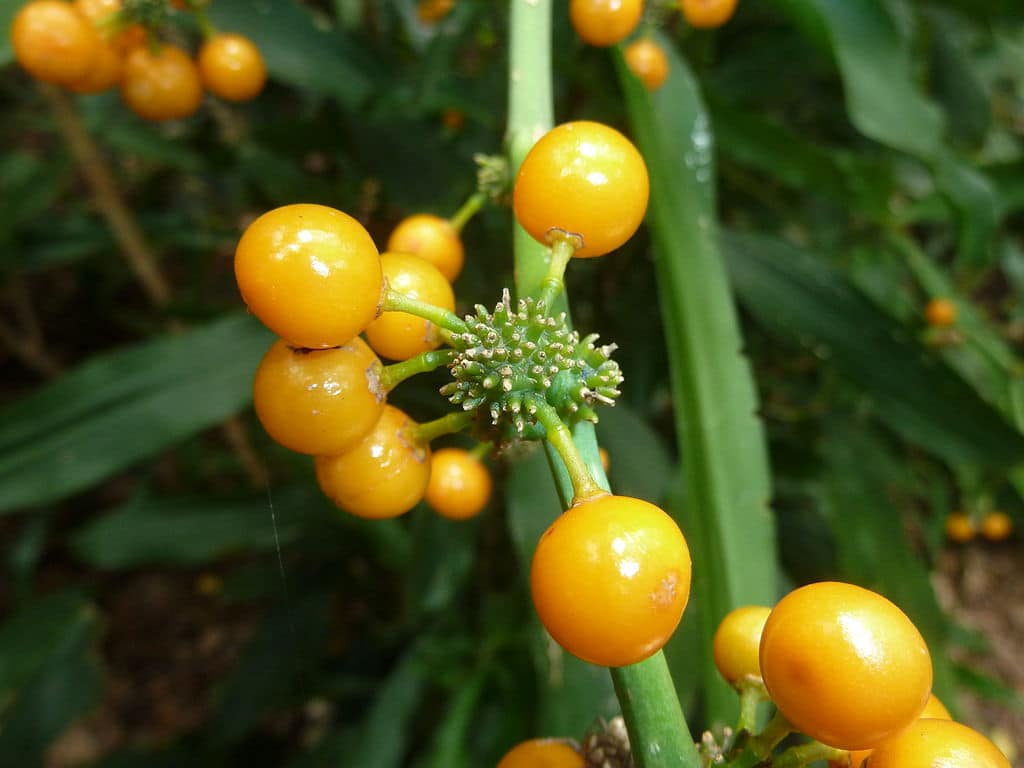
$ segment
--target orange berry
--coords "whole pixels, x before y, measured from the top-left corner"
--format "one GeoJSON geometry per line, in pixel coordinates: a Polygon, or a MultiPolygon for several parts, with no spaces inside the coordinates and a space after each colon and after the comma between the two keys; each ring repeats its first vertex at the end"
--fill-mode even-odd
{"type": "Polygon", "coordinates": [[[1009,760],[990,740],[967,726],[949,720],[931,719],[919,719],[906,729],[877,745],[872,751],[866,763],[867,768],[955,768],[1011,768],[1009,760]]]}
{"type": "Polygon", "coordinates": [[[433,264],[449,282],[454,282],[462,270],[464,259],[464,250],[460,237],[448,220],[431,214],[416,214],[403,219],[391,233],[387,243],[387,252],[412,254],[433,264]]]}
{"type": "Polygon", "coordinates": [[[649,198],[649,178],[644,160],[633,144],[617,130],[595,122],[579,121],[559,125],[543,136],[527,154],[516,176],[513,197],[514,210],[518,222],[534,239],[543,244],[550,244],[555,236],[566,234],[577,239],[581,245],[574,252],[575,257],[583,258],[601,256],[619,247],[633,235],[643,220],[649,198]]]}
{"type": "Polygon", "coordinates": [[[499,761],[497,768],[585,768],[585,761],[581,754],[566,741],[555,739],[535,739],[518,744],[499,761]]]}
{"type": "Polygon", "coordinates": [[[668,57],[658,43],[649,38],[642,38],[626,47],[624,54],[625,61],[630,70],[645,86],[650,91],[658,90],[668,77],[670,65],[668,57]]]}
{"type": "Polygon", "coordinates": [[[323,348],[343,345],[363,330],[377,315],[384,285],[379,255],[371,237],[358,221],[342,212],[322,205],[296,204],[281,207],[263,214],[248,227],[240,240],[235,252],[235,275],[241,294],[248,307],[263,323],[294,347],[323,348]]]}
{"type": "Polygon", "coordinates": [[[345,453],[333,456],[317,456],[315,462],[317,481],[322,491],[340,508],[356,516],[372,519],[395,517],[408,511],[423,498],[430,475],[431,455],[429,446],[422,444],[415,435],[415,422],[401,410],[388,405],[371,431],[345,453]]]}
{"type": "Polygon", "coordinates": [[[715,28],[723,25],[733,16],[738,0],[679,0],[685,18],[692,27],[699,28],[715,28]]]}
{"type": "Polygon", "coordinates": [[[420,21],[425,24],[433,24],[439,22],[453,10],[455,6],[455,0],[420,0],[417,6],[417,15],[420,21]]]}
{"type": "Polygon", "coordinates": [[[947,538],[952,541],[958,543],[965,543],[972,540],[976,534],[976,529],[972,518],[964,512],[952,512],[946,518],[944,527],[947,538]]]}
{"type": "Polygon", "coordinates": [[[807,585],[788,594],[774,607],[763,629],[760,650],[760,666],[765,686],[780,712],[796,729],[829,746],[849,750],[872,748],[879,742],[902,729],[919,716],[930,695],[932,680],[931,660],[925,641],[907,616],[883,596],[851,584],[825,582],[807,585]]]}
{"type": "Polygon", "coordinates": [[[1004,512],[998,511],[992,511],[985,515],[982,520],[980,525],[980,529],[982,536],[991,541],[1001,541],[1006,539],[1013,533],[1013,522],[1011,517],[1004,512]]]}
{"type": "Polygon", "coordinates": [[[482,511],[490,499],[492,484],[490,473],[480,460],[468,451],[457,448],[444,448],[433,453],[430,477],[425,496],[428,503],[440,516],[454,520],[462,520],[474,517],[482,511]]]}
{"type": "Polygon", "coordinates": [[[85,94],[99,93],[111,89],[119,83],[121,76],[123,63],[121,55],[109,42],[101,41],[96,58],[93,66],[82,80],[69,84],[69,88],[76,93],[85,94]]]}
{"type": "Polygon", "coordinates": [[[41,81],[67,86],[84,79],[92,68],[99,53],[101,39],[93,25],[70,3],[59,0],[33,0],[21,8],[13,20],[11,31],[11,39],[17,61],[32,76],[41,81]]]}
{"type": "Polygon", "coordinates": [[[225,100],[238,102],[252,100],[263,90],[267,76],[266,67],[260,50],[252,41],[242,34],[215,34],[203,44],[198,57],[198,66],[203,84],[207,90],[225,100]]]}
{"type": "Polygon", "coordinates": [[[572,25],[578,36],[589,45],[604,47],[618,43],[630,35],[640,21],[643,11],[643,0],[570,0],[569,12],[572,25]]]}
{"type": "Polygon", "coordinates": [[[281,445],[298,452],[313,455],[338,454],[350,449],[373,428],[384,409],[385,393],[380,389],[381,362],[364,341],[357,337],[341,347],[320,350],[294,349],[281,340],[274,343],[261,361],[254,378],[253,388],[255,412],[268,434],[281,445]]]}
{"type": "Polygon", "coordinates": [[[934,298],[926,304],[924,312],[925,318],[928,324],[933,327],[949,327],[956,323],[957,317],[957,309],[955,304],[951,300],[943,298],[934,298]]]}
{"type": "Polygon", "coordinates": [[[125,55],[133,49],[145,43],[147,34],[144,28],[138,24],[130,24],[126,25],[117,23],[116,17],[122,10],[122,0],[74,0],[74,6],[98,28],[102,37],[121,55],[125,55]]]}
{"type": "Polygon", "coordinates": [[[148,120],[161,121],[186,118],[196,112],[202,103],[203,93],[197,69],[191,57],[181,49],[169,44],[162,44],[156,53],[147,46],[137,47],[129,53],[124,64],[121,83],[121,96],[126,105],[138,115],[148,120]]]}
{"type": "Polygon", "coordinates": [[[733,610],[722,619],[713,637],[713,657],[716,667],[727,682],[734,684],[748,676],[761,677],[759,658],[759,649],[762,631],[772,609],[762,606],[742,606],[733,610]]]}
{"type": "MultiPolygon", "coordinates": [[[[406,360],[418,354],[437,348],[442,340],[438,329],[432,322],[406,312],[386,311],[368,325],[365,330],[369,343],[378,354],[393,360],[406,360]]],[[[451,286],[442,273],[430,263],[410,254],[389,252],[381,255],[380,262],[386,282],[389,288],[406,296],[452,311],[455,307],[455,299],[451,286]]]]}
{"type": "Polygon", "coordinates": [[[624,496],[602,495],[577,504],[558,517],[539,540],[531,566],[531,592],[538,615],[551,636],[570,653],[590,663],[612,667],[631,665],[650,657],[665,644],[678,625],[689,598],[691,562],[685,538],[673,519],[657,506],[641,500],[624,496]]]}

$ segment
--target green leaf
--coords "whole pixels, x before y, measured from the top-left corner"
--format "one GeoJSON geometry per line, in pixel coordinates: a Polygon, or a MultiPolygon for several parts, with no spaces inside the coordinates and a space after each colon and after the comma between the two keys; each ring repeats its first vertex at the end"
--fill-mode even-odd
{"type": "Polygon", "coordinates": [[[342,765],[354,768],[397,768],[403,764],[403,759],[408,748],[408,741],[413,732],[413,718],[425,692],[426,677],[420,655],[422,651],[421,644],[417,644],[406,652],[377,693],[361,728],[358,743],[349,750],[342,765]]]}
{"type": "Polygon", "coordinates": [[[912,339],[902,325],[884,313],[853,286],[843,274],[811,254],[774,239],[753,235],[730,234],[724,238],[732,280],[745,307],[769,330],[800,343],[810,344],[863,392],[881,419],[892,429],[919,447],[948,461],[1007,466],[1024,459],[1024,439],[957,374],[912,339]]]}
{"type": "Polygon", "coordinates": [[[95,619],[93,612],[78,590],[60,592],[36,599],[8,618],[0,628],[0,692],[7,693],[19,688],[40,672],[46,661],[59,652],[66,637],[77,634],[83,626],[91,625],[95,619]]]}
{"type": "Polygon", "coordinates": [[[959,263],[976,267],[984,267],[992,264],[994,260],[993,242],[999,222],[998,216],[999,208],[996,189],[981,171],[949,155],[944,155],[935,162],[936,184],[956,209],[959,221],[957,256],[959,263]]]}
{"type": "MultiPolygon", "coordinates": [[[[618,713],[612,683],[607,670],[581,661],[566,652],[551,639],[537,619],[531,622],[531,648],[538,677],[537,684],[539,696],[536,719],[538,732],[554,734],[582,734],[597,717],[611,717],[618,713]]],[[[541,535],[563,510],[543,451],[537,450],[510,467],[506,488],[509,532],[519,561],[524,583],[528,583],[528,575],[534,552],[541,535]]]]}
{"type": "MultiPolygon", "coordinates": [[[[0,755],[17,756],[18,765],[42,765],[44,753],[58,735],[74,720],[98,704],[102,692],[103,676],[94,654],[97,625],[95,613],[76,597],[63,595],[46,602],[45,611],[54,611],[48,622],[56,634],[49,637],[34,636],[46,652],[33,677],[26,680],[0,722],[0,755]],[[64,620],[52,620],[64,608],[64,620]]],[[[26,653],[24,646],[28,638],[16,640],[19,647],[4,649],[14,653],[26,653]]],[[[24,613],[14,620],[32,624],[24,613]]],[[[43,627],[40,623],[28,628],[37,631],[43,627]]],[[[3,634],[7,639],[9,624],[3,634]]],[[[42,619],[41,614],[37,613],[34,619],[42,619]]],[[[27,609],[36,612],[38,607],[27,609]]],[[[25,655],[35,655],[34,650],[25,655]]]]}
{"type": "MultiPolygon", "coordinates": [[[[668,346],[678,443],[685,477],[685,502],[682,519],[694,559],[693,596],[700,608],[704,685],[710,722],[732,722],[737,700],[711,664],[711,639],[718,622],[730,609],[743,604],[773,604],[776,598],[773,522],[768,507],[770,494],[768,460],[751,370],[741,351],[743,342],[718,243],[715,221],[711,126],[692,74],[667,41],[662,41],[671,61],[671,78],[651,95],[628,70],[620,53],[615,56],[632,128],[650,173],[651,195],[648,217],[652,232],[664,328],[668,346]]],[[[690,670],[673,670],[676,676],[690,670]]]]}
{"type": "Polygon", "coordinates": [[[876,141],[921,157],[932,157],[939,152],[943,130],[942,115],[938,108],[920,92],[915,81],[910,44],[890,14],[883,0],[788,0],[780,6],[794,17],[799,25],[823,26],[827,31],[843,81],[848,115],[858,130],[876,141]]]}
{"type": "Polygon", "coordinates": [[[321,662],[329,640],[329,620],[331,596],[325,593],[307,593],[294,597],[275,609],[259,627],[234,671],[224,682],[219,694],[216,712],[207,728],[212,745],[225,746],[240,740],[265,715],[277,709],[292,705],[300,699],[310,682],[309,677],[321,662]]]}
{"type": "Polygon", "coordinates": [[[170,498],[144,498],[130,502],[89,523],[71,537],[70,546],[75,555],[96,568],[116,570],[154,564],[184,566],[201,564],[232,553],[272,550],[293,542],[301,533],[308,512],[309,492],[304,488],[294,488],[273,494],[273,509],[269,508],[266,494],[250,498],[223,501],[205,496],[170,498]]]}
{"type": "Polygon", "coordinates": [[[243,315],[232,315],[187,333],[167,336],[96,357],[32,395],[0,412],[0,512],[51,502],[85,488],[239,412],[250,401],[252,375],[272,336],[253,319],[243,315]]]}
{"type": "Polygon", "coordinates": [[[244,34],[258,45],[265,60],[270,77],[300,88],[335,97],[348,108],[358,107],[372,93],[374,65],[357,57],[358,42],[336,29],[327,29],[329,22],[305,6],[291,0],[219,0],[209,8],[210,19],[218,28],[244,34]]]}
{"type": "Polygon", "coordinates": [[[636,412],[621,402],[614,407],[602,409],[597,427],[597,433],[600,443],[608,451],[610,462],[609,476],[617,493],[656,502],[663,500],[674,475],[675,468],[670,454],[660,438],[636,412]]]}
{"type": "Polygon", "coordinates": [[[24,4],[23,0],[0,0],[0,29],[4,30],[4,34],[0,36],[0,67],[4,67],[13,62],[14,54],[9,32],[15,15],[24,4]]]}

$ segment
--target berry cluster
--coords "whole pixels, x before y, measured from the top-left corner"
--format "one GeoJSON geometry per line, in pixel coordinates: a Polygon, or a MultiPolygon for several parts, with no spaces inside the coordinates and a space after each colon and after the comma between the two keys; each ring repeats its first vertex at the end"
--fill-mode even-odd
{"type": "MultiPolygon", "coordinates": [[[[616,45],[631,37],[641,24],[645,11],[643,0],[571,0],[569,8],[570,21],[580,39],[591,46],[604,47],[616,45]]],[[[657,90],[669,78],[670,64],[667,54],[651,35],[650,30],[657,26],[656,11],[652,9],[645,24],[646,29],[624,48],[623,53],[626,64],[632,73],[651,91],[657,90]]],[[[723,26],[734,14],[738,0],[679,0],[678,6],[690,27],[701,29],[709,29],[723,26]]]]}
{"type": "Polygon", "coordinates": [[[17,13],[10,31],[17,61],[32,77],[82,94],[97,93],[119,87],[124,104],[142,117],[156,121],[184,118],[194,113],[200,106],[205,90],[228,101],[245,101],[256,97],[266,82],[266,70],[261,53],[252,41],[239,34],[215,32],[207,20],[202,6],[174,6],[179,10],[190,10],[201,16],[200,25],[206,36],[195,60],[182,48],[159,40],[152,31],[161,26],[170,10],[163,0],[130,0],[122,7],[122,0],[31,0],[17,13]]]}
{"type": "MultiPolygon", "coordinates": [[[[927,645],[912,622],[898,607],[877,593],[843,582],[819,582],[800,588],[785,596],[775,607],[741,606],[723,617],[713,639],[713,659],[720,674],[740,694],[740,722],[720,740],[706,732],[699,747],[705,764],[807,765],[826,760],[830,768],[931,768],[941,765],[981,768],[1009,768],[1009,761],[987,737],[955,721],[941,701],[931,693],[932,669],[927,645]],[[772,701],[778,713],[760,732],[755,732],[757,704],[772,701]],[[786,737],[795,730],[814,740],[772,755],[786,737]]],[[[586,766],[589,753],[568,740],[536,739],[513,747],[499,766],[531,765],[586,766]]]]}

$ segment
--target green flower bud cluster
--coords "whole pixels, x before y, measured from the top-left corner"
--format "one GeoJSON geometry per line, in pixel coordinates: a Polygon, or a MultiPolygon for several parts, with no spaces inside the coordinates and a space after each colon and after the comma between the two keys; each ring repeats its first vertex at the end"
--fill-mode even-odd
{"type": "Polygon", "coordinates": [[[581,420],[597,421],[596,404],[613,405],[623,379],[619,367],[610,357],[616,345],[595,346],[596,333],[583,338],[568,326],[565,313],[554,316],[547,315],[544,306],[529,298],[521,300],[513,307],[507,289],[493,311],[477,304],[474,314],[466,316],[467,332],[451,335],[450,342],[457,352],[449,366],[453,380],[440,390],[450,401],[467,411],[476,410],[490,419],[489,430],[498,440],[541,439],[546,433],[535,417],[538,404],[546,401],[569,427],[581,420]]]}

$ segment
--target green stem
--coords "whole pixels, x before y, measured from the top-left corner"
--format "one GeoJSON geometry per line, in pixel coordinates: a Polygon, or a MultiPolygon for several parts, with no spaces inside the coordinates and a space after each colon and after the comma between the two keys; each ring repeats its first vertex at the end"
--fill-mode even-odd
{"type": "Polygon", "coordinates": [[[390,392],[400,383],[413,376],[432,371],[449,364],[455,355],[455,351],[450,349],[440,349],[425,352],[404,361],[397,362],[384,367],[380,376],[380,386],[383,391],[390,392]]]}
{"type": "Polygon", "coordinates": [[[494,444],[488,440],[483,442],[480,442],[469,451],[471,456],[478,461],[482,462],[494,449],[494,444]]]}
{"type": "Polygon", "coordinates": [[[789,748],[771,761],[772,768],[801,768],[817,761],[839,761],[848,757],[849,752],[824,745],[819,742],[814,741],[789,748]]]}
{"type": "Polygon", "coordinates": [[[471,425],[475,415],[474,411],[456,411],[434,420],[417,425],[414,430],[415,438],[422,443],[428,443],[439,437],[462,431],[471,425]]]}
{"type": "Polygon", "coordinates": [[[736,731],[746,731],[752,734],[755,732],[757,723],[757,707],[760,702],[767,700],[767,693],[763,683],[759,678],[748,677],[738,683],[737,687],[740,695],[740,708],[736,731]]]}
{"type": "Polygon", "coordinates": [[[572,433],[562,420],[554,408],[539,395],[530,399],[529,407],[536,408],[536,418],[545,429],[547,441],[554,447],[562,461],[571,481],[573,490],[571,506],[593,497],[607,493],[595,480],[588,465],[583,459],[573,439],[572,433]]]}
{"type": "Polygon", "coordinates": [[[551,257],[548,267],[548,272],[541,284],[537,302],[545,307],[551,306],[554,300],[564,292],[564,273],[576,249],[575,244],[572,237],[557,237],[551,247],[551,257]]]}
{"type": "Polygon", "coordinates": [[[218,31],[211,21],[205,7],[194,7],[194,13],[197,25],[204,40],[209,40],[218,34],[218,31]]]}
{"type": "Polygon", "coordinates": [[[385,293],[381,311],[401,311],[418,316],[454,333],[465,333],[467,328],[463,320],[453,313],[440,307],[410,297],[388,288],[385,293]]]}
{"type": "Polygon", "coordinates": [[[616,692],[630,736],[631,749],[637,768],[697,768],[699,761],[697,750],[688,732],[674,685],[663,654],[659,652],[641,663],[610,670],[616,692]]]}
{"type": "MultiPolygon", "coordinates": [[[[553,123],[551,68],[551,40],[552,0],[510,0],[509,122],[506,136],[510,175],[514,176],[533,143],[551,128],[553,123]]],[[[698,768],[699,760],[663,654],[659,652],[640,664],[616,669],[611,672],[630,735],[633,754],[638,768],[698,768]]],[[[549,249],[538,243],[516,222],[514,229],[515,278],[518,297],[535,295],[548,272],[549,249]]],[[[582,454],[595,486],[608,488],[607,479],[601,467],[593,424],[580,422],[570,436],[576,455],[582,454]]],[[[556,460],[556,450],[549,438],[545,446],[563,504],[569,505],[575,492],[569,473],[556,460]]],[[[569,311],[564,292],[549,312],[569,311]]]]}
{"type": "Polygon", "coordinates": [[[792,732],[792,725],[777,711],[773,718],[763,730],[750,741],[750,748],[753,754],[762,759],[767,758],[778,744],[788,735],[792,732]]]}
{"type": "Polygon", "coordinates": [[[460,233],[465,225],[483,206],[487,200],[487,195],[482,192],[476,192],[467,199],[456,213],[449,219],[449,223],[456,233],[460,233]]]}

